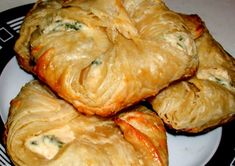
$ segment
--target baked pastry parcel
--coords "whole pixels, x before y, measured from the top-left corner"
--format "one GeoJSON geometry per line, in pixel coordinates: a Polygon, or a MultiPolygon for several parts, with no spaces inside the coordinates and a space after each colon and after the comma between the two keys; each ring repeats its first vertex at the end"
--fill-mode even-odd
{"type": "Polygon", "coordinates": [[[32,165],[36,166],[40,165],[53,166],[65,166],[69,165],[78,166],[102,166],[119,165],[153,166],[163,166],[168,165],[168,153],[165,128],[160,118],[152,111],[141,105],[132,107],[113,118],[102,118],[94,116],[86,116],[76,111],[74,107],[56,96],[44,85],[37,81],[32,81],[23,87],[17,97],[12,100],[10,108],[9,115],[6,125],[5,140],[8,154],[16,166],[32,165]]]}
{"type": "Polygon", "coordinates": [[[19,38],[16,43],[15,48],[17,54],[17,58],[21,67],[37,76],[41,80],[48,85],[61,97],[72,104],[79,111],[91,115],[95,114],[103,116],[108,116],[113,115],[122,109],[150,96],[157,94],[160,90],[169,85],[170,82],[185,77],[191,76],[196,70],[198,63],[198,58],[196,50],[196,46],[192,36],[180,15],[168,9],[166,5],[160,0],[108,0],[68,0],[64,1],[49,0],[47,1],[38,1],[31,11],[27,15],[22,25],[19,38]]]}
{"type": "Polygon", "coordinates": [[[221,125],[234,119],[235,115],[235,59],[227,53],[218,42],[215,41],[204,24],[197,15],[185,16],[187,15],[182,15],[188,25],[193,32],[194,36],[197,37],[196,42],[199,59],[199,68],[195,75],[190,79],[178,82],[175,83],[160,92],[156,97],[151,99],[151,103],[154,109],[162,119],[169,127],[179,131],[183,131],[191,133],[196,133],[208,130],[217,126],[221,125]]]}

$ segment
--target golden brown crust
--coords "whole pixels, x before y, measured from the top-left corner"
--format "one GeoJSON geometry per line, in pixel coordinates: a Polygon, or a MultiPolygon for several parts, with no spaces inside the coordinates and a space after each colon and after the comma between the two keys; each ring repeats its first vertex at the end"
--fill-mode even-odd
{"type": "Polygon", "coordinates": [[[130,134],[128,138],[137,139],[134,143],[125,138],[119,128],[112,119],[102,118],[94,116],[86,116],[79,113],[68,103],[58,98],[44,85],[36,81],[32,81],[24,86],[16,98],[12,100],[8,119],[6,125],[6,143],[7,151],[14,164],[17,166],[35,165],[55,166],[59,165],[64,166],[70,165],[79,166],[88,166],[112,165],[116,166],[125,165],[134,165],[138,166],[151,165],[156,165],[156,159],[151,157],[152,149],[138,149],[138,147],[143,147],[146,141],[152,142],[152,146],[160,153],[159,159],[166,165],[168,158],[166,140],[166,133],[162,122],[158,116],[143,106],[137,106],[133,108],[127,109],[128,112],[122,114],[121,117],[131,115],[134,117],[141,115],[141,118],[135,118],[135,123],[131,128],[136,131],[142,136],[144,136],[144,140],[139,140],[139,135],[130,134]],[[149,130],[155,132],[145,132],[149,130]]]}
{"type": "Polygon", "coordinates": [[[126,107],[138,102],[143,99],[156,94],[171,82],[184,77],[188,77],[195,73],[198,63],[198,58],[196,54],[196,47],[192,36],[180,15],[169,10],[162,1],[140,1],[130,0],[126,1],[114,0],[108,2],[104,0],[90,1],[80,1],[76,0],[66,1],[58,1],[52,0],[50,1],[38,2],[27,16],[22,26],[20,33],[20,37],[16,43],[15,49],[18,54],[18,58],[19,62],[22,67],[38,76],[41,80],[47,84],[60,96],[74,105],[78,111],[91,115],[95,114],[103,116],[109,116],[114,114],[126,107]]]}
{"type": "Polygon", "coordinates": [[[185,22],[185,23],[189,29],[192,34],[194,38],[195,39],[199,38],[203,33],[205,30],[205,28],[203,24],[204,24],[200,17],[197,15],[196,14],[188,15],[180,13],[179,13],[181,17],[182,17],[185,22]]]}
{"type": "MultiPolygon", "coordinates": [[[[154,108],[159,115],[168,126],[178,131],[185,131],[191,133],[196,133],[209,130],[210,129],[224,124],[235,119],[235,81],[234,83],[235,76],[235,62],[234,58],[224,51],[221,45],[216,42],[209,33],[204,24],[204,32],[200,37],[196,39],[196,43],[199,57],[199,66],[196,75],[190,79],[176,83],[164,90],[151,101],[154,108]]],[[[184,16],[186,21],[197,20],[194,15],[191,20],[191,16],[184,16]]],[[[193,26],[194,22],[186,24],[194,27],[198,25],[193,26]]]]}
{"type": "Polygon", "coordinates": [[[158,95],[156,97],[152,102],[154,108],[158,114],[169,127],[178,131],[179,132],[181,131],[191,133],[197,133],[208,130],[215,127],[219,126],[235,118],[234,114],[235,102],[235,96],[227,90],[219,85],[211,81],[198,79],[195,78],[188,81],[183,81],[179,83],[172,85],[158,95]]]}
{"type": "Polygon", "coordinates": [[[168,165],[168,154],[166,138],[166,133],[163,122],[162,122],[160,118],[155,115],[155,113],[151,112],[145,107],[138,107],[136,110],[135,108],[133,112],[128,112],[120,115],[115,119],[115,123],[119,126],[123,132],[125,139],[126,139],[132,144],[133,144],[136,149],[140,150],[143,155],[144,153],[144,158],[146,165],[154,165],[163,166],[168,165]]]}

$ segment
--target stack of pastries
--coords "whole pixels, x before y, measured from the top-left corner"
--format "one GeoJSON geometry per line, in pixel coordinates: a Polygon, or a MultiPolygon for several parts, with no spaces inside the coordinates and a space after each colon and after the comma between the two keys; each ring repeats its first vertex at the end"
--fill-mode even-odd
{"type": "Polygon", "coordinates": [[[21,27],[20,36],[15,45],[18,63],[26,71],[33,74],[36,79],[26,84],[12,101],[6,126],[5,139],[8,154],[15,165],[77,165],[81,166],[96,165],[149,165],[166,166],[169,162],[165,127],[171,128],[178,132],[199,133],[233,120],[235,116],[235,61],[212,37],[202,21],[195,15],[183,15],[170,10],[161,0],[49,0],[45,1],[39,0],[28,13],[21,27]],[[144,100],[150,103],[153,109],[148,108],[140,104],[144,100]]]}

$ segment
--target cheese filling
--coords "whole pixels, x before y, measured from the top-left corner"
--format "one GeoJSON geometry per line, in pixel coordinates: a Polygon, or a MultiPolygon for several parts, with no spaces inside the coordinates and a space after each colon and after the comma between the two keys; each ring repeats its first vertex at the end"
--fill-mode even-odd
{"type": "Polygon", "coordinates": [[[45,34],[47,34],[51,32],[64,31],[77,31],[81,29],[84,25],[84,24],[80,22],[75,20],[63,19],[59,17],[56,17],[54,21],[53,21],[43,28],[42,27],[42,32],[45,34]]]}
{"type": "Polygon", "coordinates": [[[189,55],[194,55],[196,51],[194,50],[196,50],[195,45],[193,42],[193,41],[186,33],[182,33],[178,32],[179,33],[169,34],[164,35],[165,40],[167,41],[173,46],[185,52],[189,55]]]}
{"type": "Polygon", "coordinates": [[[64,145],[74,140],[75,138],[73,131],[71,130],[69,126],[65,126],[65,127],[49,131],[29,138],[25,143],[26,147],[33,152],[38,154],[46,158],[46,159],[50,159],[54,158],[54,157],[64,145]]]}
{"type": "Polygon", "coordinates": [[[217,83],[234,92],[235,92],[235,88],[232,82],[232,80],[228,72],[225,70],[221,68],[215,68],[211,69],[205,69],[199,70],[199,72],[197,74],[197,78],[202,79],[204,79],[216,82],[217,83]]]}

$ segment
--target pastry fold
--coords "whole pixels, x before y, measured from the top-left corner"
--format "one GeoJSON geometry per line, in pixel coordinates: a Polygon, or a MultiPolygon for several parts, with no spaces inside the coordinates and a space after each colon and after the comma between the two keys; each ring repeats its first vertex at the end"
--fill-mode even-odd
{"type": "Polygon", "coordinates": [[[86,116],[76,111],[74,107],[56,96],[43,84],[37,81],[32,81],[24,86],[16,98],[12,100],[8,119],[6,125],[5,140],[8,154],[16,166],[27,166],[32,165],[37,166],[41,165],[50,166],[65,166],[69,165],[78,166],[106,166],[134,165],[139,166],[150,165],[164,166],[168,164],[168,158],[166,136],[166,132],[162,121],[155,113],[142,106],[136,106],[128,109],[120,115],[116,116],[114,120],[110,118],[102,118],[94,116],[86,116]]]}
{"type": "Polygon", "coordinates": [[[82,1],[76,0],[61,1],[51,0],[46,1],[39,1],[27,15],[22,25],[19,38],[16,43],[15,48],[18,61],[21,67],[37,76],[62,98],[69,102],[80,112],[90,115],[96,114],[104,117],[113,115],[124,108],[156,94],[162,89],[166,87],[173,81],[190,76],[195,73],[198,63],[198,58],[196,50],[196,46],[192,35],[180,15],[168,9],[166,5],[160,0],[123,0],[112,0],[108,1],[102,0],[86,0],[82,1]]]}
{"type": "Polygon", "coordinates": [[[212,128],[216,127],[233,120],[235,117],[235,61],[233,57],[226,52],[223,48],[211,35],[205,25],[197,15],[182,15],[182,17],[185,21],[187,25],[195,36],[199,59],[199,66],[195,76],[189,79],[175,83],[163,90],[155,97],[150,100],[153,107],[156,112],[160,116],[167,126],[176,130],[177,131],[182,131],[192,133],[196,133],[209,130],[212,128]]]}

